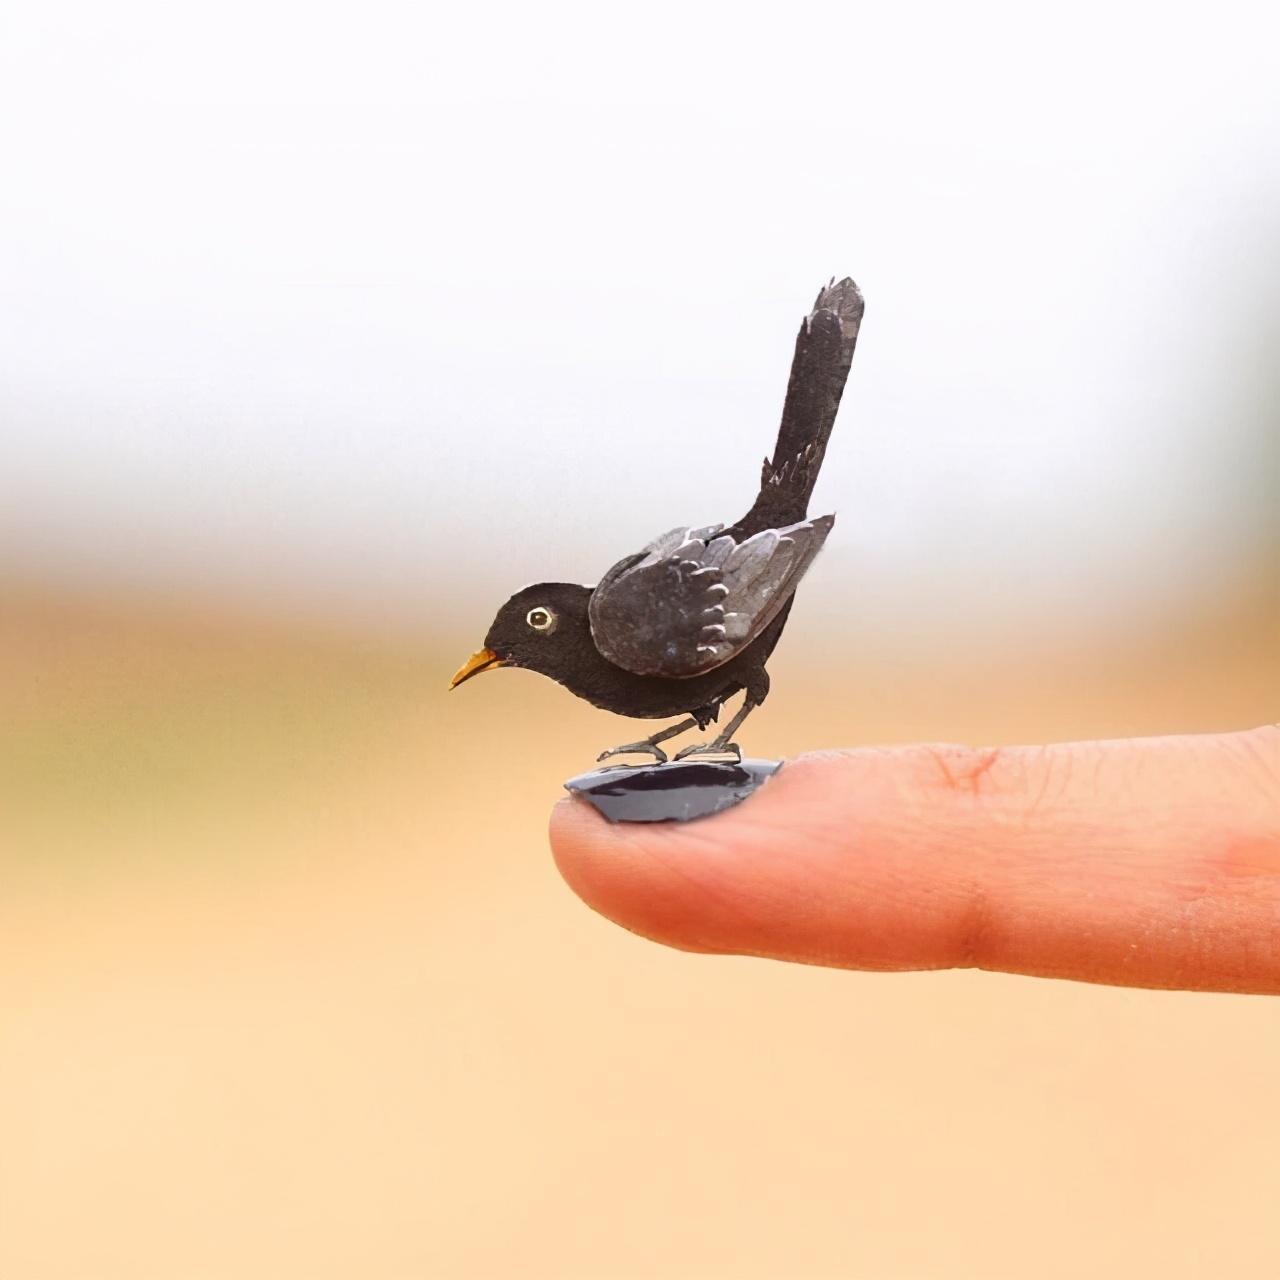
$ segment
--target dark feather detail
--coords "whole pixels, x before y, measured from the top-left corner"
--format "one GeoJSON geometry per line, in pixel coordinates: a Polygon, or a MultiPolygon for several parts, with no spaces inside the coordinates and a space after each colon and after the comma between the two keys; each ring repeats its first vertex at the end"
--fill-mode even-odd
{"type": "Polygon", "coordinates": [[[759,636],[789,600],[835,522],[832,515],[775,529],[765,529],[740,542],[720,532],[720,525],[699,529],[678,528],[654,540],[645,550],[618,563],[604,577],[591,596],[588,613],[594,643],[609,661],[635,674],[683,678],[698,675],[726,663],[759,636]]]}
{"type": "Polygon", "coordinates": [[[727,532],[739,539],[768,528],[783,526],[803,519],[824,457],[852,361],[863,312],[863,299],[854,282],[848,278],[823,287],[797,336],[793,361],[774,455],[763,464],[759,495],[749,513],[727,532]]]}

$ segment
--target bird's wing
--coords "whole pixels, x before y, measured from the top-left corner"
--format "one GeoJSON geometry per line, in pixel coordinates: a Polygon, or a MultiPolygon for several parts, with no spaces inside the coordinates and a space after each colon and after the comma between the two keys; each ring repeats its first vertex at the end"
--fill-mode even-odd
{"type": "Polygon", "coordinates": [[[610,662],[636,674],[679,678],[699,675],[730,660],[756,638],[783,608],[821,547],[834,522],[834,516],[825,516],[775,529],[766,529],[739,543],[719,533],[722,526],[674,529],[651,542],[643,551],[614,565],[595,589],[589,603],[589,620],[595,645],[610,662]]]}

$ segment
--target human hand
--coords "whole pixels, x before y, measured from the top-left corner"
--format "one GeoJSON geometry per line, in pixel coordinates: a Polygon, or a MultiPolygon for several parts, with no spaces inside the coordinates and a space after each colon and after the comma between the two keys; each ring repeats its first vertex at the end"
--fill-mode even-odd
{"type": "Polygon", "coordinates": [[[559,870],[588,904],[630,930],[684,950],[743,954],[857,969],[908,970],[965,967],[1146,987],[1280,994],[1280,725],[1240,733],[992,749],[928,746],[815,753],[794,759],[745,803],[723,814],[688,824],[610,825],[585,803],[563,800],[552,815],[551,839],[559,870]]]}

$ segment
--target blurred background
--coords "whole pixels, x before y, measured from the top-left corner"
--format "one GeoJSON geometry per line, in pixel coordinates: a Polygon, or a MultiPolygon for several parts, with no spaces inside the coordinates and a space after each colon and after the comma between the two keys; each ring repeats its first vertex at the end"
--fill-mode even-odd
{"type": "Polygon", "coordinates": [[[1270,7],[812,6],[764,16],[736,6],[152,4],[11,6],[0,31],[0,1051],[0,1275],[42,1277],[1270,1277],[1280,1272],[1280,1005],[1270,999],[1125,991],[973,973],[869,976],[665,952],[592,916],[555,877],[544,827],[561,782],[634,730],[523,672],[443,691],[511,589],[544,577],[587,582],[663,528],[741,515],[772,443],[795,329],[821,281],[852,273],[868,297],[859,353],[815,502],[840,517],[771,666],[776,694],[749,724],[753,754],[925,739],[989,743],[1240,728],[1280,718],[1280,94],[1270,7]]]}

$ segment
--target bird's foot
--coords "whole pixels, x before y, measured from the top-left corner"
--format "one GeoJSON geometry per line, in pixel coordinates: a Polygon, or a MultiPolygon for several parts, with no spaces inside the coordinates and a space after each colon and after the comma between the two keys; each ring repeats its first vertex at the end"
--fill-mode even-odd
{"type": "Polygon", "coordinates": [[[733,742],[722,742],[718,740],[711,743],[702,743],[693,745],[681,750],[674,758],[678,761],[694,756],[731,756],[740,764],[742,757],[741,749],[738,744],[733,742]]]}
{"type": "Polygon", "coordinates": [[[641,753],[651,754],[659,765],[667,763],[669,758],[666,752],[655,743],[648,740],[641,741],[622,745],[604,751],[598,755],[597,762],[602,762],[611,757],[622,754],[641,753]]]}

